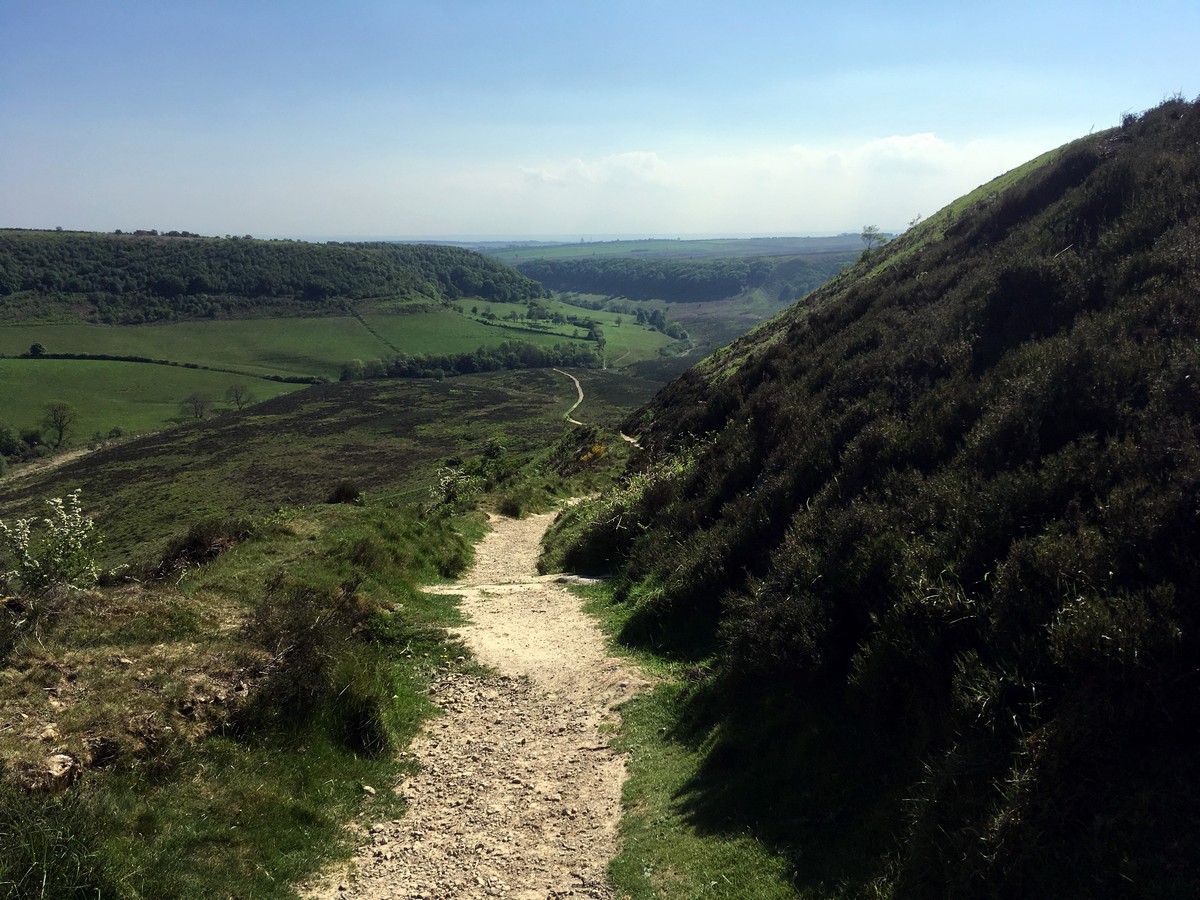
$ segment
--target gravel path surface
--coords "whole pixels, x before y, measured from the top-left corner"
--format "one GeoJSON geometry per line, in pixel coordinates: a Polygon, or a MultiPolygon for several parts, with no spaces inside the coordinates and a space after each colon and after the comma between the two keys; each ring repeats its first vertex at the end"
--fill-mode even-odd
{"type": "Polygon", "coordinates": [[[403,819],[375,824],[348,873],[308,896],[392,900],[501,897],[525,900],[566,897],[613,898],[604,870],[615,852],[624,762],[608,745],[601,726],[613,719],[612,707],[634,695],[645,683],[628,663],[607,654],[599,630],[556,576],[534,575],[541,537],[553,514],[519,520],[495,519],[492,531],[476,549],[476,566],[464,581],[445,591],[460,594],[469,624],[458,632],[480,661],[500,673],[492,676],[448,674],[432,686],[431,697],[446,713],[431,721],[411,749],[424,768],[397,787],[411,806],[403,819]]]}

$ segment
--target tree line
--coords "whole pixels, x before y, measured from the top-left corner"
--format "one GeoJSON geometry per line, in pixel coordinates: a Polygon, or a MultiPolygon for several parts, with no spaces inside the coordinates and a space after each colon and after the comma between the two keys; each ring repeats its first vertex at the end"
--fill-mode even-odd
{"type": "Polygon", "coordinates": [[[352,360],[342,367],[340,381],[388,378],[440,378],[466,374],[505,370],[560,367],[585,368],[600,368],[603,363],[602,355],[595,349],[575,343],[563,343],[548,347],[517,341],[507,341],[498,345],[460,353],[410,355],[402,353],[388,360],[352,360]]]}
{"type": "Polygon", "coordinates": [[[825,283],[856,257],[854,253],[823,253],[801,256],[715,259],[711,260],[655,260],[630,257],[606,257],[554,260],[533,260],[517,264],[520,271],[554,290],[622,296],[635,300],[659,299],[674,302],[702,302],[728,298],[753,288],[760,288],[784,301],[794,300],[825,283]]]}
{"type": "Polygon", "coordinates": [[[76,312],[81,305],[86,319],[113,325],[180,319],[243,317],[264,314],[328,314],[341,311],[347,302],[402,298],[438,304],[467,295],[500,302],[522,301],[542,297],[545,290],[533,280],[492,259],[464,248],[380,243],[358,244],[162,236],[149,234],[113,234],[0,230],[0,319],[13,321],[47,313],[47,303],[76,312]]]}

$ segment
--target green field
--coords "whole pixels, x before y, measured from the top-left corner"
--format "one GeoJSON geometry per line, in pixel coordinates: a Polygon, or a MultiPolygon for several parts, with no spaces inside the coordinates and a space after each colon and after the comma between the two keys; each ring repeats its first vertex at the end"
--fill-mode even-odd
{"type": "MultiPolygon", "coordinates": [[[[563,329],[550,334],[533,331],[522,326],[510,327],[509,323],[488,324],[482,320],[449,312],[441,312],[400,316],[366,315],[363,320],[402,352],[413,355],[425,353],[457,353],[514,340],[541,346],[551,346],[572,340],[572,329],[563,329]]],[[[477,300],[457,302],[459,307],[469,312],[471,305],[491,306],[499,317],[513,311],[526,312],[525,304],[508,304],[502,303],[484,304],[477,300]]]]}
{"type": "Polygon", "coordinates": [[[196,392],[214,401],[217,411],[227,406],[222,399],[231,383],[244,383],[260,401],[298,389],[299,385],[181,367],[112,361],[43,359],[39,360],[0,359],[0,424],[19,429],[37,427],[43,417],[46,403],[53,400],[69,402],[78,412],[78,420],[67,437],[68,446],[86,440],[97,431],[106,434],[116,426],[127,432],[154,430],[181,420],[180,400],[196,392]]]}
{"type": "MultiPolygon", "coordinates": [[[[573,328],[556,335],[543,335],[501,324],[493,325],[446,310],[393,315],[375,314],[335,317],[200,321],[148,326],[58,325],[21,325],[0,327],[0,355],[14,356],[27,352],[33,343],[42,343],[49,353],[80,353],[137,356],[232,369],[262,375],[337,377],[344,363],[352,359],[388,358],[398,352],[410,354],[467,352],[515,339],[545,346],[571,339],[573,328]]],[[[524,312],[523,304],[491,304],[499,316],[513,310],[524,312]]],[[[461,301],[459,305],[466,310],[480,301],[461,301]]]]}
{"type": "Polygon", "coordinates": [[[445,310],[397,315],[373,314],[359,319],[353,316],[201,321],[130,327],[79,324],[0,326],[0,355],[13,356],[27,352],[33,343],[42,343],[49,353],[82,353],[137,356],[232,369],[262,375],[337,377],[343,364],[352,359],[387,358],[400,351],[409,354],[466,352],[516,339],[540,344],[560,342],[564,337],[532,334],[526,331],[486,325],[445,310]]]}
{"type": "MultiPolygon", "coordinates": [[[[572,315],[597,321],[602,328],[606,344],[605,353],[609,367],[620,367],[644,360],[660,358],[662,351],[674,342],[670,337],[646,327],[638,326],[634,316],[601,310],[584,309],[556,300],[545,300],[542,304],[552,312],[561,312],[565,316],[572,315]]],[[[525,314],[526,307],[521,304],[491,303],[481,304],[472,300],[460,300],[455,304],[469,316],[472,307],[478,307],[481,313],[488,308],[500,319],[514,312],[525,314]]],[[[554,329],[555,334],[542,336],[517,331],[522,340],[528,338],[534,343],[539,336],[552,345],[582,333],[580,329],[572,325],[558,325],[538,324],[538,328],[554,329]]],[[[470,320],[489,330],[499,330],[473,317],[470,320]]]]}
{"type": "MultiPolygon", "coordinates": [[[[260,401],[297,388],[264,377],[322,377],[337,381],[343,365],[352,360],[388,359],[396,354],[461,353],[514,340],[547,346],[565,342],[584,343],[569,326],[549,335],[506,324],[492,324],[448,310],[389,315],[203,321],[143,326],[109,326],[81,324],[0,326],[0,356],[15,357],[40,342],[49,354],[72,353],[147,357],[230,372],[140,363],[92,360],[0,359],[0,422],[19,429],[37,426],[49,401],[62,400],[75,406],[81,417],[72,431],[73,442],[118,426],[128,432],[154,430],[179,419],[179,401],[196,391],[218,402],[233,381],[246,382],[260,401]]],[[[610,359],[622,357],[628,362],[654,355],[669,342],[664,336],[630,324],[606,328],[610,359]]],[[[499,316],[526,308],[516,304],[493,304],[499,316]]],[[[598,312],[591,316],[609,325],[615,316],[598,312]]]]}

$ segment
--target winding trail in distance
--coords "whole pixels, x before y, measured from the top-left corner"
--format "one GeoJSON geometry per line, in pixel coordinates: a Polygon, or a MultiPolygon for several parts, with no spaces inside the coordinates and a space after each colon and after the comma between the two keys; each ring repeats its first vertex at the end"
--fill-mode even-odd
{"type": "Polygon", "coordinates": [[[578,395],[577,400],[565,414],[564,417],[570,423],[581,426],[584,424],[571,416],[584,400],[584,392],[581,384],[578,378],[563,370],[556,368],[552,370],[567,377],[574,382],[578,395]]]}
{"type": "MultiPolygon", "coordinates": [[[[584,399],[584,392],[581,384],[578,378],[563,370],[554,367],[553,371],[557,372],[571,379],[575,384],[578,394],[578,398],[575,403],[566,413],[563,417],[569,422],[576,425],[582,426],[585,424],[572,417],[572,413],[580,406],[584,399]]],[[[638,449],[642,449],[638,437],[629,436],[623,432],[619,432],[621,439],[638,449]]]]}

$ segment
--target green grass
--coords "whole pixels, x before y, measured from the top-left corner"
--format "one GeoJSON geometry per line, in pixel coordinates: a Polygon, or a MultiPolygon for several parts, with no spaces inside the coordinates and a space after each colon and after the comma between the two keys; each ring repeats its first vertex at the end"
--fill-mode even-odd
{"type": "Polygon", "coordinates": [[[85,353],[142,356],[176,362],[228,368],[264,375],[303,376],[322,375],[336,379],[342,364],[348,359],[390,355],[390,351],[353,316],[334,317],[196,321],[161,325],[111,326],[78,324],[33,326],[13,325],[0,327],[0,354],[12,355],[26,352],[33,342],[41,342],[50,353],[85,353]]]}
{"type": "Polygon", "coordinates": [[[366,314],[361,318],[346,316],[199,321],[145,326],[59,325],[16,325],[0,327],[0,354],[12,356],[27,352],[34,342],[42,343],[50,353],[86,353],[136,356],[231,369],[262,375],[339,377],[342,365],[353,359],[389,358],[398,351],[410,354],[465,352],[515,339],[543,345],[561,342],[564,338],[493,327],[445,310],[387,314],[366,314]]]}
{"type": "MultiPolygon", "coordinates": [[[[514,340],[544,346],[571,342],[571,329],[555,334],[542,334],[520,328],[503,327],[509,323],[490,325],[473,318],[448,311],[409,314],[403,316],[369,315],[363,316],[367,322],[400,351],[412,355],[427,353],[459,353],[514,340]]],[[[486,304],[481,301],[459,301],[468,311],[471,305],[490,306],[500,315],[500,308],[510,308],[525,312],[526,306],[513,304],[486,304]]]]}
{"type": "Polygon", "coordinates": [[[613,745],[630,756],[627,765],[629,776],[623,791],[622,845],[608,870],[619,895],[635,900],[692,900],[701,896],[734,900],[793,900],[802,896],[791,882],[791,864],[741,827],[732,831],[702,826],[686,801],[720,735],[716,727],[696,733],[682,733],[678,726],[693,690],[689,683],[706,663],[683,663],[614,643],[631,612],[630,606],[613,602],[610,587],[602,585],[574,589],[588,599],[587,610],[598,618],[615,651],[631,657],[656,680],[651,691],[621,706],[621,726],[613,745]]]}
{"type": "Polygon", "coordinates": [[[698,829],[681,801],[698,775],[715,735],[694,747],[671,735],[684,688],[677,683],[657,686],[651,693],[622,706],[622,731],[614,746],[630,755],[628,764],[629,778],[623,790],[624,815],[621,826],[622,843],[619,855],[610,863],[610,874],[620,895],[636,900],[692,900],[703,896],[733,900],[787,900],[801,896],[789,881],[790,864],[748,833],[715,832],[698,829]]]}
{"type": "MultiPolygon", "coordinates": [[[[318,506],[282,516],[205,569],[189,569],[172,587],[146,585],[131,592],[170,596],[131,632],[126,620],[144,610],[146,597],[128,609],[129,588],[91,595],[87,607],[68,610],[22,650],[0,685],[0,698],[9,712],[27,709],[35,721],[53,715],[61,744],[78,758],[86,758],[86,738],[103,737],[121,748],[111,767],[88,772],[67,799],[23,794],[0,782],[0,897],[101,896],[123,898],[293,898],[291,884],[352,849],[346,821],[372,822],[402,815],[404,801],[388,788],[411,765],[398,755],[434,709],[422,695],[433,673],[463,655],[443,629],[460,621],[453,597],[420,592],[414,585],[459,573],[470,562],[469,540],[482,530],[478,520],[417,517],[413,510],[382,502],[360,506],[318,506]],[[310,594],[325,603],[349,583],[354,585],[363,624],[339,630],[337,615],[322,610],[317,662],[287,674],[289,657],[272,674],[246,625],[267,605],[310,594]],[[372,751],[359,748],[347,726],[365,708],[386,745],[372,751]],[[294,682],[315,698],[303,714],[280,721],[274,710],[294,682]],[[229,707],[211,700],[223,681],[255,684],[246,703],[229,707]],[[64,672],[74,672],[64,708],[47,711],[43,683],[56,684],[64,672]],[[202,728],[203,715],[186,712],[184,699],[224,719],[225,726],[202,728]],[[281,571],[306,593],[273,593],[272,574],[281,571]],[[168,606],[203,609],[181,624],[161,615],[168,606]]],[[[46,752],[18,731],[0,733],[0,757],[10,764],[46,752]]],[[[305,639],[306,628],[288,642],[305,639]]]]}
{"type": "Polygon", "coordinates": [[[217,409],[224,409],[223,394],[235,382],[246,384],[260,401],[296,390],[298,385],[181,367],[97,360],[36,360],[0,359],[0,423],[19,429],[39,427],[48,402],[61,400],[73,405],[79,416],[68,436],[67,446],[81,444],[97,431],[106,434],[116,426],[130,433],[155,430],[180,420],[180,400],[196,392],[214,400],[217,409]]]}
{"type": "MultiPolygon", "coordinates": [[[[577,316],[582,319],[592,319],[600,324],[606,342],[605,353],[609,367],[618,368],[642,361],[659,358],[664,350],[675,343],[670,337],[646,327],[637,325],[635,315],[599,310],[585,309],[554,299],[541,302],[551,313],[560,312],[565,316],[577,316]]],[[[553,335],[534,335],[524,331],[510,331],[494,326],[481,325],[481,327],[504,334],[509,339],[532,340],[539,338],[546,343],[555,344],[586,332],[572,325],[555,325],[547,323],[537,323],[536,327],[553,330],[553,335]]],[[[528,307],[523,304],[489,303],[485,304],[470,300],[460,300],[455,304],[470,317],[472,307],[478,307],[480,314],[489,309],[502,321],[505,316],[515,312],[524,315],[528,307]]],[[[474,317],[467,321],[478,322],[474,317]]]]}

